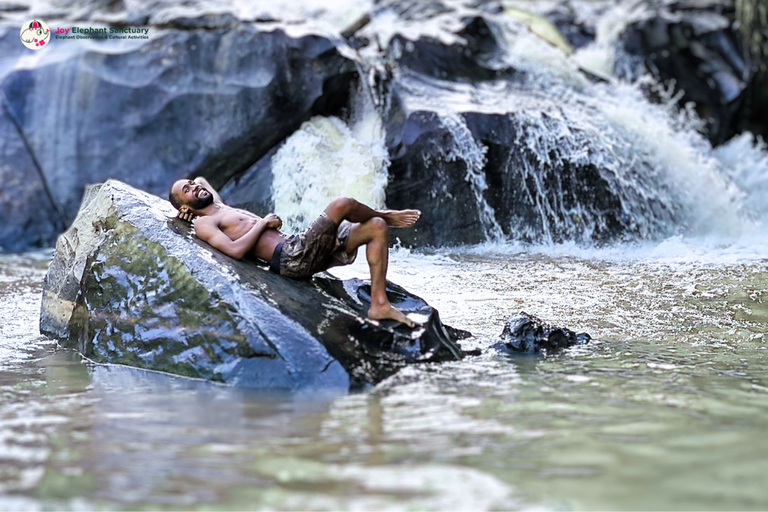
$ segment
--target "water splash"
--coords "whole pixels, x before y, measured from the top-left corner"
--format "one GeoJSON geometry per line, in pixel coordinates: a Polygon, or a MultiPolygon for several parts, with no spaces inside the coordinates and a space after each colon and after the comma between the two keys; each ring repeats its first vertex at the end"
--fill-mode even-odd
{"type": "Polygon", "coordinates": [[[742,213],[747,217],[761,223],[768,223],[768,169],[768,145],[760,138],[755,138],[753,134],[747,132],[733,138],[725,144],[715,149],[713,154],[724,167],[743,195],[743,200],[741,201],[742,213]]]}
{"type": "Polygon", "coordinates": [[[328,204],[333,198],[341,196],[351,197],[376,209],[384,207],[389,161],[384,141],[384,132],[381,119],[373,104],[370,95],[361,86],[355,97],[357,102],[354,107],[348,123],[336,117],[315,117],[306,122],[285,141],[272,159],[273,187],[272,195],[275,199],[275,212],[282,218],[287,231],[299,231],[307,227],[328,204]]]}
{"type": "Polygon", "coordinates": [[[463,160],[466,164],[466,175],[465,179],[472,189],[477,203],[479,216],[487,241],[501,241],[504,235],[501,227],[495,218],[495,214],[485,198],[484,194],[488,188],[484,171],[487,161],[486,156],[487,148],[475,140],[463,119],[458,114],[440,116],[441,122],[453,137],[454,145],[450,146],[446,154],[446,159],[450,161],[463,160]]]}
{"type": "MultiPolygon", "coordinates": [[[[493,66],[506,66],[521,72],[514,81],[494,80],[478,83],[462,83],[422,76],[415,78],[395,68],[395,74],[406,110],[435,111],[454,143],[444,150],[447,161],[462,160],[466,165],[466,176],[488,241],[513,240],[549,244],[571,241],[587,245],[597,241],[664,240],[675,236],[714,237],[727,242],[748,232],[760,232],[767,215],[760,199],[768,188],[768,153],[764,144],[740,138],[715,151],[701,133],[702,123],[689,107],[678,108],[678,98],[646,76],[621,72],[620,76],[633,76],[633,83],[610,76],[607,82],[593,84],[579,68],[595,69],[604,76],[633,65],[620,50],[619,35],[629,21],[643,15],[643,3],[603,5],[591,11],[598,38],[569,57],[511,17],[478,10],[464,2],[449,2],[451,10],[421,16],[410,12],[411,19],[384,4],[361,34],[380,37],[386,42],[397,32],[411,40],[427,37],[461,47],[457,13],[484,17],[499,47],[493,66]],[[514,148],[504,162],[489,162],[488,143],[473,136],[466,122],[468,112],[507,116],[507,144],[514,148]],[[499,201],[495,173],[504,174],[503,181],[512,196],[499,201]],[[652,104],[645,95],[650,90],[659,101],[652,104]],[[411,26],[418,28],[415,35],[406,33],[411,26]]],[[[371,100],[372,90],[364,83],[355,95],[357,104],[347,123],[335,118],[316,118],[309,121],[286,142],[273,161],[275,207],[290,229],[303,228],[335,195],[349,195],[378,208],[384,206],[388,161],[379,105],[386,105],[386,97],[371,100]]],[[[382,62],[365,52],[366,66],[376,67],[382,62]]]]}
{"type": "Polygon", "coordinates": [[[636,76],[639,62],[638,58],[629,56],[623,51],[619,41],[620,36],[631,21],[648,14],[649,6],[643,2],[619,2],[598,13],[593,13],[595,20],[595,40],[590,44],[576,51],[573,56],[573,60],[583,69],[597,72],[604,76],[610,77],[615,75],[622,76],[636,76]]]}

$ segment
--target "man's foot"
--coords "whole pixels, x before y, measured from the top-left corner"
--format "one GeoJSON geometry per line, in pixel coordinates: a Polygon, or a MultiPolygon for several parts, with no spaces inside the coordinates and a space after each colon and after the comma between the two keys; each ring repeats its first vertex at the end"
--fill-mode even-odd
{"type": "Polygon", "coordinates": [[[368,314],[368,318],[375,320],[383,320],[387,319],[396,321],[404,324],[410,328],[415,327],[415,323],[411,320],[403,313],[395,308],[390,304],[387,304],[382,306],[377,306],[371,305],[368,314]]]}
{"type": "Polygon", "coordinates": [[[395,227],[408,227],[414,224],[421,216],[421,211],[417,210],[385,210],[381,212],[382,214],[382,218],[386,221],[388,226],[395,227]]]}

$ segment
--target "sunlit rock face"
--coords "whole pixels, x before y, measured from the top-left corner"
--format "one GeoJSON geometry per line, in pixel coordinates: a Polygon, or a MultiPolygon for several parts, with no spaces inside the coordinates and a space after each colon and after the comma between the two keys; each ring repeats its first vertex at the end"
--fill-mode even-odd
{"type": "Polygon", "coordinates": [[[370,287],[360,280],[341,281],[325,274],[308,281],[295,281],[277,275],[251,261],[235,261],[191,236],[188,224],[173,218],[175,210],[166,201],[113,180],[88,188],[76,221],[60,238],[45,282],[40,324],[41,331],[100,363],[115,363],[220,381],[233,385],[264,388],[342,388],[380,381],[409,363],[460,359],[463,353],[455,342],[457,333],[441,324],[437,312],[423,301],[393,284],[388,291],[393,304],[424,324],[412,330],[391,322],[373,323],[364,317],[370,302],[370,287]]]}
{"type": "MultiPolygon", "coordinates": [[[[43,210],[32,200],[0,213],[0,226],[25,224],[25,236],[4,228],[0,230],[0,251],[52,245],[56,237],[75,217],[85,185],[115,178],[152,193],[163,195],[173,180],[188,176],[205,175],[217,187],[233,175],[245,170],[313,115],[332,113],[345,104],[356,72],[355,62],[341,55],[331,39],[306,26],[270,21],[242,20],[231,14],[214,14],[169,3],[156,10],[82,13],[84,6],[74,3],[42,18],[52,27],[90,26],[97,28],[124,26],[147,30],[148,39],[58,40],[56,34],[44,50],[32,53],[19,42],[19,22],[14,19],[0,19],[0,47],[3,61],[0,67],[0,130],[23,133],[24,143],[0,144],[0,161],[7,164],[0,172],[3,182],[28,181],[30,191],[48,187],[40,196],[43,210]]],[[[31,17],[31,11],[15,15],[31,17]]]]}

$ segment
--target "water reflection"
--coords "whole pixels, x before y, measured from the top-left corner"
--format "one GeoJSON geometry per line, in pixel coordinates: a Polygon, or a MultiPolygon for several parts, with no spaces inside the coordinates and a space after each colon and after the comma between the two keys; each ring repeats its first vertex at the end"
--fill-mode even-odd
{"type": "MultiPolygon", "coordinates": [[[[477,399],[451,399],[447,403],[416,375],[413,383],[397,386],[398,393],[391,395],[384,388],[373,393],[341,394],[332,392],[295,394],[268,394],[121,366],[91,364],[70,350],[57,350],[33,362],[40,371],[38,407],[23,403],[24,412],[34,420],[5,423],[5,429],[18,425],[35,444],[11,463],[24,481],[6,489],[0,505],[8,509],[23,503],[54,508],[99,507],[117,503],[132,506],[199,506],[219,508],[383,508],[406,505],[422,509],[493,507],[516,502],[508,485],[481,470],[452,463],[452,458],[469,449],[458,446],[463,432],[487,433],[504,430],[492,421],[477,421],[461,416],[462,408],[478,404],[477,399]],[[412,456],[437,450],[447,450],[441,461],[412,456]],[[391,454],[392,442],[404,448],[391,454]],[[25,475],[22,465],[30,465],[30,473],[25,475]],[[417,450],[412,442],[421,438],[417,450]]],[[[471,375],[444,377],[455,386],[471,375]]]]}
{"type": "Polygon", "coordinates": [[[555,323],[589,331],[597,340],[549,358],[492,351],[454,363],[409,367],[374,388],[352,394],[268,394],[120,366],[95,365],[37,335],[40,283],[45,268],[34,263],[0,264],[0,298],[15,309],[0,320],[0,509],[80,508],[375,509],[489,509],[532,508],[615,509],[765,509],[768,459],[768,361],[765,355],[767,264],[694,266],[621,263],[528,255],[498,257],[455,255],[417,256],[398,251],[393,257],[394,276],[438,307],[448,323],[476,332],[475,346],[491,347],[509,310],[525,309],[555,323]]]}

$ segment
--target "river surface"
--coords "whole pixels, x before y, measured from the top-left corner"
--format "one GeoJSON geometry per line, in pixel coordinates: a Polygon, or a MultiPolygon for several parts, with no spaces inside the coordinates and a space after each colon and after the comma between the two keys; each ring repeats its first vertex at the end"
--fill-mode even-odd
{"type": "MultiPolygon", "coordinates": [[[[583,251],[572,248],[478,247],[426,255],[395,249],[389,277],[436,305],[446,323],[475,333],[464,345],[483,348],[483,354],[456,363],[410,367],[377,386],[357,393],[274,395],[118,366],[93,365],[37,333],[41,288],[50,252],[0,258],[0,509],[525,509],[768,509],[768,339],[768,259],[715,247],[716,255],[673,241],[674,250],[665,247],[583,251]],[[492,348],[508,315],[521,310],[593,336],[591,344],[548,356],[513,355],[492,348]]],[[[336,272],[342,277],[367,275],[364,262],[336,272]]]]}

